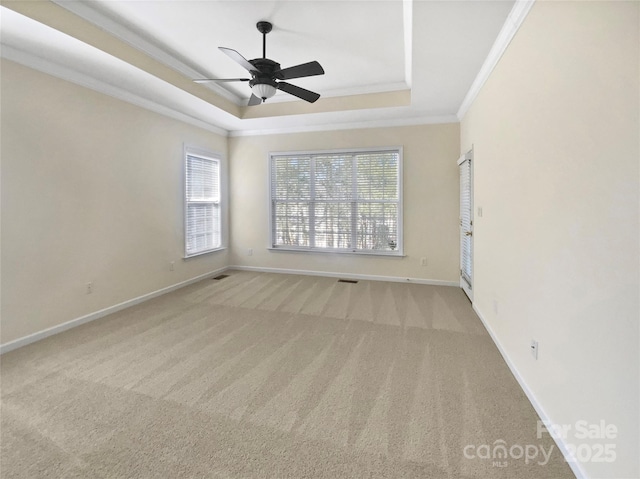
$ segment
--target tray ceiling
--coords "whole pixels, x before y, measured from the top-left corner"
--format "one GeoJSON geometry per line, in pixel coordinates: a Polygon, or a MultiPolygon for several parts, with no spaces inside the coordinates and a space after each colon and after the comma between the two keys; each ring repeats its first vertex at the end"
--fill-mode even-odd
{"type": "Polygon", "coordinates": [[[234,134],[390,124],[408,124],[453,121],[492,48],[514,6],[514,1],[193,1],[56,1],[33,2],[3,1],[0,19],[3,57],[164,113],[172,112],[186,120],[234,134]],[[250,91],[246,83],[199,85],[190,80],[200,77],[244,77],[246,72],[216,48],[222,46],[235,49],[249,59],[262,57],[262,39],[254,24],[261,19],[274,23],[274,29],[267,37],[267,56],[285,67],[317,59],[324,67],[326,75],[292,80],[294,84],[320,93],[323,97],[312,105],[280,92],[262,106],[245,107],[250,91]]]}

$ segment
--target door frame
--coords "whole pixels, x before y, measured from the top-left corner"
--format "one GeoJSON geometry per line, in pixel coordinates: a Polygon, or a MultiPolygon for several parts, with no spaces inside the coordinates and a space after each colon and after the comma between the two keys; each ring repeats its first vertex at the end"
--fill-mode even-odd
{"type": "MultiPolygon", "coordinates": [[[[470,248],[471,268],[469,281],[462,275],[462,258],[463,254],[462,245],[463,235],[467,232],[463,232],[462,224],[462,216],[459,217],[460,261],[460,286],[468,297],[471,302],[473,302],[473,292],[474,252],[474,193],[473,182],[474,176],[473,145],[470,150],[459,158],[457,164],[459,168],[465,161],[469,161],[470,169],[469,187],[470,207],[470,248]]],[[[461,199],[462,191],[459,192],[461,199]]]]}

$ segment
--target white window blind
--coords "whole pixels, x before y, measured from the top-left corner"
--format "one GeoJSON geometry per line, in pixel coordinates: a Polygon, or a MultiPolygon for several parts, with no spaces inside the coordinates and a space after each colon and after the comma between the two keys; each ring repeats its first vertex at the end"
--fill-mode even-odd
{"type": "Polygon", "coordinates": [[[220,167],[219,159],[202,156],[187,152],[185,163],[185,176],[186,180],[185,191],[185,256],[191,256],[207,252],[221,247],[220,167]]]}
{"type": "Polygon", "coordinates": [[[401,150],[397,148],[374,151],[349,151],[294,154],[271,154],[271,226],[272,248],[347,252],[367,252],[389,254],[401,254],[401,150]]]}
{"type": "Polygon", "coordinates": [[[471,284],[472,267],[471,252],[471,235],[466,233],[472,231],[471,191],[470,183],[471,175],[471,164],[470,160],[466,160],[459,166],[460,174],[460,214],[461,236],[461,275],[470,286],[471,284]]]}

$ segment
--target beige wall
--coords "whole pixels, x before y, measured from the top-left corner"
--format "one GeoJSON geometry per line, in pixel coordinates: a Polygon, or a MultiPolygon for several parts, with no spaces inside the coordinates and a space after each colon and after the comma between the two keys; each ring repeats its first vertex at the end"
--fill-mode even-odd
{"type": "Polygon", "coordinates": [[[458,281],[458,173],[456,164],[459,148],[459,124],[404,127],[272,135],[229,138],[229,150],[231,169],[231,264],[244,266],[413,278],[448,281],[458,281]],[[382,257],[343,254],[295,253],[269,250],[269,232],[268,153],[274,151],[290,151],[368,147],[376,146],[403,146],[404,230],[404,258],[382,257]],[[427,267],[420,266],[420,257],[427,257],[427,267]],[[253,256],[247,256],[247,249],[253,249],[253,256]]]}
{"type": "Polygon", "coordinates": [[[2,307],[1,344],[223,267],[228,263],[228,253],[223,251],[183,261],[183,221],[182,166],[183,142],[225,154],[227,139],[4,60],[2,64],[1,145],[2,167],[2,307]],[[94,292],[86,295],[86,282],[94,282],[94,292]],[[175,261],[175,271],[169,271],[169,261],[175,261]]]}
{"type": "MultiPolygon", "coordinates": [[[[588,462],[581,465],[591,478],[640,477],[638,462],[639,392],[639,208],[639,2],[546,2],[537,2],[461,124],[461,151],[475,147],[475,206],[483,208],[483,217],[475,216],[475,303],[520,374],[554,423],[572,425],[581,419],[593,424],[603,420],[618,427],[620,436],[613,441],[598,439],[597,444],[615,443],[617,456],[616,462],[588,462]],[[539,359],[535,362],[528,350],[533,338],[539,341],[539,359]]],[[[572,431],[566,442],[578,444],[588,441],[576,439],[572,431]]]]}

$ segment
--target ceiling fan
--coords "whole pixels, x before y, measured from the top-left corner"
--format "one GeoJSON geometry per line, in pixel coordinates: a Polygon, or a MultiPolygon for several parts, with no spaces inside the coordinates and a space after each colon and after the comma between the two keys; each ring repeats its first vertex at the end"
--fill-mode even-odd
{"type": "Polygon", "coordinates": [[[258,30],[263,36],[263,57],[247,61],[239,52],[229,48],[219,47],[220,50],[251,73],[251,78],[211,79],[197,79],[193,81],[198,83],[211,82],[249,82],[252,92],[248,105],[251,106],[258,105],[275,95],[278,89],[311,103],[315,102],[320,96],[319,94],[283,81],[297,78],[320,75],[325,73],[321,65],[316,61],[306,63],[283,69],[280,68],[280,64],[266,57],[266,34],[272,30],[272,23],[265,21],[259,21],[256,26],[258,30]]]}

